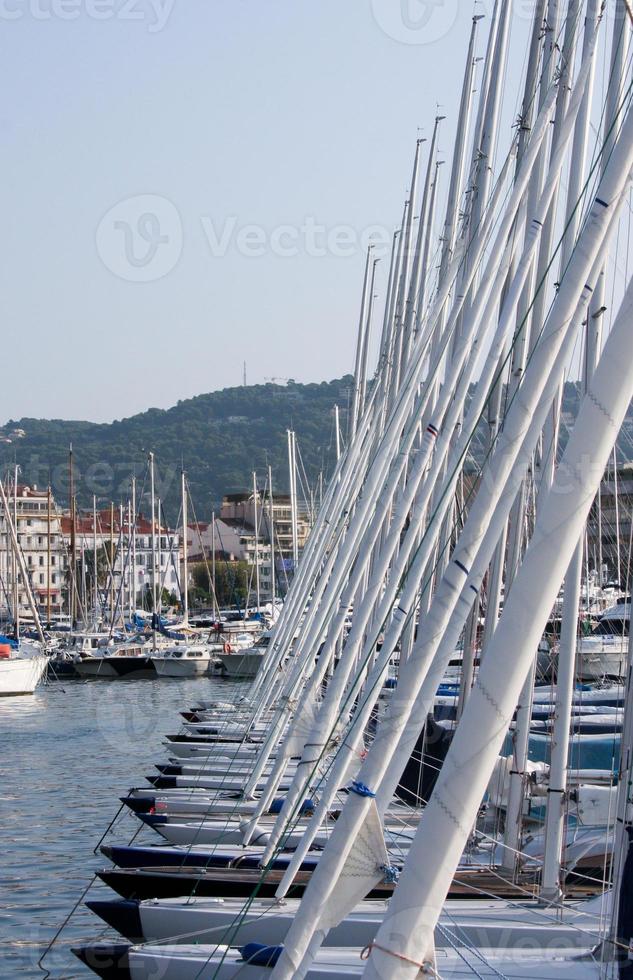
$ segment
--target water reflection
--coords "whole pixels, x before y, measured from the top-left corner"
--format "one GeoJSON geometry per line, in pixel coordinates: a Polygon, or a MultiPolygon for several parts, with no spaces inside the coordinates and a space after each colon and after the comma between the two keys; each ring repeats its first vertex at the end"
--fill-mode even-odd
{"type": "MultiPolygon", "coordinates": [[[[118,798],[127,788],[145,783],[143,777],[163,755],[162,737],[179,729],[179,711],[201,698],[230,696],[230,687],[218,679],[200,679],[179,681],[135,680],[54,683],[30,697],[0,699],[0,828],[0,978],[41,976],[36,966],[41,953],[92,878],[94,870],[108,863],[102,856],[91,853],[118,808],[118,798]]],[[[53,977],[68,980],[90,976],[68,950],[72,943],[109,934],[95,917],[80,906],[46,964],[53,977]]],[[[139,822],[129,813],[123,814],[112,839],[127,842],[139,831],[139,822]]],[[[90,897],[114,897],[107,888],[97,881],[91,888],[90,897]]],[[[156,842],[155,834],[143,827],[135,841],[156,842]]]]}

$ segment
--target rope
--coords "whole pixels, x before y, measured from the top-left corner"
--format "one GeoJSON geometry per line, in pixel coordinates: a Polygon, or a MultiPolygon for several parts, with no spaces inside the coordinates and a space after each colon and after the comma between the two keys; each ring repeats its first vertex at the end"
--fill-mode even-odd
{"type": "Polygon", "coordinates": [[[125,807],[126,805],[124,801],[120,806],[115,815],[109,824],[102,836],[93,850],[93,854],[96,855],[101,845],[113,827],[119,816],[125,807]]]}
{"type": "Polygon", "coordinates": [[[44,980],[48,980],[51,975],[49,970],[42,965],[45,958],[51,951],[57,940],[80,905],[97,878],[96,874],[93,875],[89,882],[65,918],[55,934],[40,957],[37,963],[38,968],[45,974],[44,980]]]}
{"type": "Polygon", "coordinates": [[[437,980],[441,980],[441,976],[429,961],[420,962],[408,957],[404,954],[398,953],[373,941],[362,950],[360,956],[361,960],[367,960],[373,949],[377,949],[399,960],[418,967],[421,972],[435,976],[437,980]]]}
{"type": "MultiPolygon", "coordinates": [[[[484,978],[472,964],[469,964],[465,956],[460,950],[455,941],[451,936],[449,931],[442,927],[438,923],[436,927],[439,932],[443,935],[448,944],[458,956],[480,980],[484,980],[484,978]]],[[[463,944],[472,954],[498,977],[502,980],[508,980],[508,977],[497,969],[493,964],[489,962],[477,948],[472,944],[467,941],[463,944]]]]}

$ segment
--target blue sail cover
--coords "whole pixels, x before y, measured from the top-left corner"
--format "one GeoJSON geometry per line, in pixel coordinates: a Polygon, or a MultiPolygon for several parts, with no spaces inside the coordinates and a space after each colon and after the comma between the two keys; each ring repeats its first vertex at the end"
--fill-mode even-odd
{"type": "MultiPolygon", "coordinates": [[[[619,766],[621,735],[617,733],[599,735],[587,734],[571,735],[568,758],[568,766],[573,769],[596,769],[616,772],[619,766]]],[[[551,744],[551,734],[530,733],[528,755],[530,761],[550,764],[551,744]]],[[[513,750],[512,737],[510,733],[506,738],[501,755],[512,755],[513,750]]]]}

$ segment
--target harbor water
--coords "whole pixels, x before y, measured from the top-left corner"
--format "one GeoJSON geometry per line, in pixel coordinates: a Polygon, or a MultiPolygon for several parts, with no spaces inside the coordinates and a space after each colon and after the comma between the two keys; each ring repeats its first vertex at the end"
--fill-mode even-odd
{"type": "MultiPolygon", "coordinates": [[[[120,805],[119,799],[130,787],[146,785],[144,776],[155,773],[154,764],[164,758],[163,736],[179,730],[179,711],[206,697],[228,697],[235,686],[214,678],[186,680],[67,681],[40,688],[32,697],[0,699],[0,824],[2,828],[0,875],[0,975],[2,979],[46,977],[37,962],[55,933],[90,884],[89,898],[115,898],[114,894],[99,882],[91,884],[95,870],[110,864],[101,854],[92,854],[120,805]]],[[[57,980],[91,976],[69,950],[79,940],[114,937],[81,903],[43,964],[57,980]]],[[[157,843],[160,839],[128,812],[123,812],[107,841],[157,843]]]]}

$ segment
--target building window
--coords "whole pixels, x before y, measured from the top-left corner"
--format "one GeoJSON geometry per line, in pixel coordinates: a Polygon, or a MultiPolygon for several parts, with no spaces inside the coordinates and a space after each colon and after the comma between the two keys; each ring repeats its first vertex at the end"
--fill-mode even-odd
{"type": "Polygon", "coordinates": [[[43,556],[39,556],[39,564],[40,566],[44,566],[44,558],[43,556]]]}
{"type": "Polygon", "coordinates": [[[44,582],[44,574],[40,572],[39,579],[40,584],[43,584],[44,582]]]}

